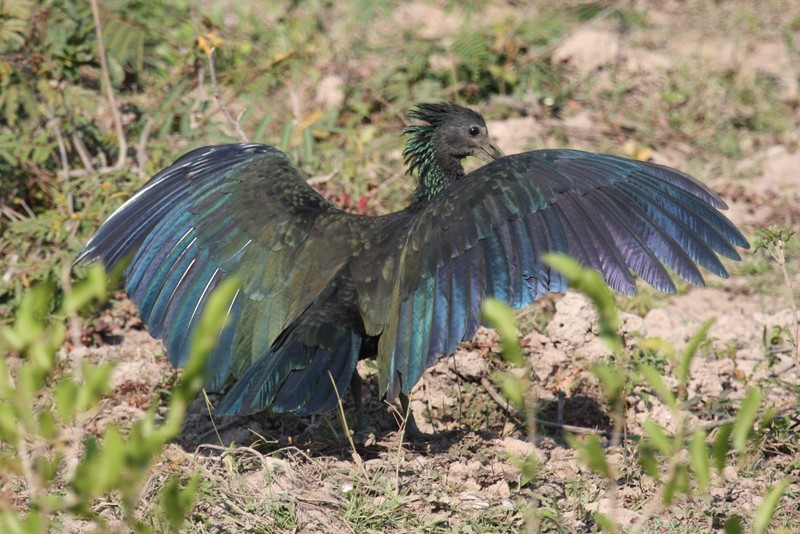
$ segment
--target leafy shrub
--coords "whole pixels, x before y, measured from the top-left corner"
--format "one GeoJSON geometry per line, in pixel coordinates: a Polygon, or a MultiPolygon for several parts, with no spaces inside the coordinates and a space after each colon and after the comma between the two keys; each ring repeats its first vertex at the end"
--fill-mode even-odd
{"type": "MultiPolygon", "coordinates": [[[[762,392],[758,387],[749,388],[734,418],[718,426],[713,437],[702,425],[690,428],[688,415],[689,407],[684,395],[690,379],[690,363],[707,334],[711,322],[705,323],[679,354],[673,367],[677,388],[670,388],[657,368],[645,363],[634,366],[626,366],[622,340],[617,333],[617,311],[610,291],[596,271],[584,268],[568,257],[550,255],[544,260],[567,277],[572,287],[590,298],[597,310],[600,335],[612,351],[616,364],[600,363],[592,369],[602,385],[608,403],[614,413],[615,427],[610,446],[629,446],[622,442],[627,385],[631,381],[643,384],[667,406],[677,424],[677,429],[673,434],[653,420],[644,421],[644,435],[634,447],[642,471],[656,483],[656,489],[634,530],[639,532],[646,521],[674,503],[678,496],[708,496],[714,483],[723,479],[711,477],[714,470],[721,476],[726,467],[740,468],[740,463],[730,463],[731,456],[742,457],[760,446],[761,433],[753,428],[767,428],[774,417],[769,410],[759,418],[762,402],[762,392]]],[[[568,435],[567,441],[576,451],[580,460],[606,481],[613,503],[619,474],[606,451],[606,447],[597,434],[586,437],[568,435]]],[[[528,367],[518,343],[513,316],[507,306],[490,298],[484,306],[484,316],[501,334],[503,356],[516,366],[528,367]]],[[[526,414],[535,414],[529,392],[531,388],[529,373],[504,373],[500,378],[504,391],[515,406],[526,406],[526,414]]],[[[790,478],[784,478],[768,491],[754,517],[748,520],[755,532],[764,532],[789,484],[790,478]]],[[[593,520],[603,530],[618,532],[622,529],[614,517],[597,512],[593,520]]],[[[725,532],[734,533],[741,532],[744,519],[732,514],[725,523],[725,532]]],[[[524,462],[522,476],[530,479],[536,469],[524,462]]],[[[529,518],[535,525],[543,518],[535,514],[529,518]]],[[[530,417],[527,424],[535,427],[536,421],[530,417]]]]}
{"type": "MultiPolygon", "coordinates": [[[[0,328],[0,349],[18,357],[0,361],[0,472],[5,485],[16,487],[20,496],[14,509],[0,508],[0,530],[7,532],[45,532],[54,529],[65,529],[76,518],[89,520],[106,530],[111,528],[95,505],[99,499],[118,497],[125,524],[139,532],[152,531],[154,526],[140,522],[135,515],[152,464],[167,443],[179,434],[188,404],[202,387],[204,362],[214,345],[223,326],[218,323],[235,292],[236,280],[226,282],[212,296],[193,342],[192,355],[179,384],[171,393],[167,415],[160,421],[154,407],[124,435],[114,424],[107,425],[100,436],[86,432],[87,423],[97,414],[100,402],[107,392],[112,366],[85,363],[73,369],[65,368],[56,355],[67,338],[67,320],[83,308],[106,297],[105,273],[96,265],[87,271],[87,277],[62,294],[55,294],[54,284],[40,284],[27,293],[18,310],[13,325],[0,328]]],[[[178,531],[192,507],[199,478],[194,476],[186,480],[169,479],[160,492],[162,530],[178,531]]]]}

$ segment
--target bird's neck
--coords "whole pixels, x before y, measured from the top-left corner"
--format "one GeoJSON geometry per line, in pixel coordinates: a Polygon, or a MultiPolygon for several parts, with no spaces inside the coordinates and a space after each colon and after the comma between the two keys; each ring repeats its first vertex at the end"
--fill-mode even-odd
{"type": "Polygon", "coordinates": [[[459,158],[443,155],[441,151],[436,150],[435,139],[427,139],[425,144],[414,146],[413,140],[408,146],[414,150],[406,150],[407,161],[410,171],[417,169],[419,180],[410,207],[415,209],[428,203],[449,185],[465,175],[459,158]]]}

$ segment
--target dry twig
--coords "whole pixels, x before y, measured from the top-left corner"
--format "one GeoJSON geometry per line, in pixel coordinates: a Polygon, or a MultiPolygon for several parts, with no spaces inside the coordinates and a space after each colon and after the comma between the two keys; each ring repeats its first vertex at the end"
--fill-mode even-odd
{"type": "Polygon", "coordinates": [[[126,162],[127,148],[127,143],[120,113],[116,101],[110,76],[103,36],[98,0],[91,0],[91,6],[94,20],[98,46],[98,52],[100,61],[103,83],[111,111],[116,132],[118,138],[119,154],[116,164],[114,165],[114,169],[118,170],[123,168],[126,162]]]}
{"type": "Polygon", "coordinates": [[[211,48],[207,55],[208,59],[210,76],[212,83],[214,96],[223,113],[228,121],[233,127],[237,135],[242,142],[248,142],[248,139],[241,127],[238,120],[231,115],[221,96],[218,85],[214,60],[214,56],[215,48],[211,48]]]}
{"type": "Polygon", "coordinates": [[[147,142],[154,123],[152,117],[148,117],[142,130],[138,144],[136,156],[139,176],[143,178],[145,175],[145,167],[147,160],[147,142]]]}
{"type": "MultiPolygon", "coordinates": [[[[599,435],[608,438],[613,438],[614,432],[594,428],[582,427],[533,418],[532,423],[546,427],[559,429],[576,434],[587,435],[599,435]]],[[[516,411],[502,396],[486,378],[481,378],[481,384],[490,396],[503,410],[515,424],[522,426],[525,424],[519,416],[517,416],[516,411]]],[[[626,437],[633,439],[639,439],[642,437],[634,434],[626,434],[626,437]]]]}
{"type": "Polygon", "coordinates": [[[369,477],[362,459],[355,446],[352,435],[348,426],[342,402],[342,398],[339,392],[334,377],[329,370],[328,375],[335,392],[338,402],[338,414],[345,433],[351,448],[353,461],[359,469],[363,475],[365,484],[369,484],[369,477]]]}
{"type": "Polygon", "coordinates": [[[64,188],[66,193],[67,207],[67,212],[70,214],[74,213],[73,195],[71,190],[68,155],[65,141],[60,126],[60,120],[52,109],[48,109],[49,120],[48,123],[52,130],[56,139],[59,151],[60,160],[64,182],[64,188]]]}

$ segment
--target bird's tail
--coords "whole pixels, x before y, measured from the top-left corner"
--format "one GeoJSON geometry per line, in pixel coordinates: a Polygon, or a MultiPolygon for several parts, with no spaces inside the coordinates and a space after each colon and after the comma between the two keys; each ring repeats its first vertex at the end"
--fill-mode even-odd
{"type": "Polygon", "coordinates": [[[294,412],[301,415],[329,411],[337,405],[339,396],[343,396],[355,369],[361,348],[362,336],[351,329],[326,325],[309,330],[309,325],[303,325],[301,317],[301,324],[291,327],[278,338],[271,349],[250,366],[226,395],[217,409],[217,414],[226,416],[258,412],[271,406],[274,412],[294,412]],[[314,343],[313,337],[319,338],[319,343],[314,343]]]}

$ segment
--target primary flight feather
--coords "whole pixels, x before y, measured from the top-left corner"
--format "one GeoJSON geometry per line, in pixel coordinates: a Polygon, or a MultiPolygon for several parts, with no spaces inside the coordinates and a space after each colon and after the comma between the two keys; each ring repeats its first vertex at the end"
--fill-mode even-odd
{"type": "Polygon", "coordinates": [[[405,162],[420,180],[408,208],[379,217],[350,214],[335,207],[309,186],[285,154],[270,146],[252,143],[212,146],[191,151],[159,173],[110,217],[81,252],[77,261],[102,261],[108,269],[126,260],[125,288],[154,337],[163,339],[171,362],[179,367],[187,361],[190,341],[211,291],[228,276],[237,276],[242,284],[227,313],[232,317],[207,365],[209,388],[218,389],[230,375],[237,379],[217,410],[222,415],[249,413],[269,408],[279,412],[315,413],[332,409],[352,378],[359,358],[377,357],[380,391],[390,401],[404,399],[429,365],[474,335],[480,323],[480,305],[489,295],[521,308],[549,291],[565,291],[567,282],[540,260],[546,252],[564,253],[599,271],[612,288],[628,295],[636,292],[634,273],[662,292],[676,291],[667,267],[694,286],[704,284],[698,265],[720,276],[728,276],[718,256],[740,259],[735,247],[749,247],[745,237],[721,212],[727,206],[711,190],[686,174],[662,165],[567,149],[538,150],[505,157],[490,140],[484,120],[477,112],[454,104],[420,104],[408,116],[423,124],[406,127],[405,162]],[[460,161],[474,155],[489,163],[466,175],[460,161]]]}

